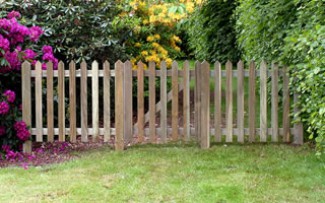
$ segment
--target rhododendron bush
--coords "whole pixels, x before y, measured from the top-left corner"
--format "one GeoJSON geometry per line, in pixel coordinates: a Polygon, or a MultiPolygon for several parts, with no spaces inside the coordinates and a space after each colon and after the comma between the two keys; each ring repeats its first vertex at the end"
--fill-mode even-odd
{"type": "Polygon", "coordinates": [[[0,21],[0,146],[2,146],[0,150],[7,154],[7,158],[14,154],[14,150],[20,150],[22,143],[30,138],[30,133],[28,130],[28,126],[21,119],[21,101],[20,97],[21,89],[20,79],[21,69],[21,64],[25,61],[29,61],[33,66],[39,59],[42,63],[42,68],[46,69],[46,63],[51,61],[56,69],[59,61],[54,57],[52,47],[47,45],[43,46],[42,50],[35,50],[34,48],[43,32],[42,28],[35,26],[28,27],[18,22],[21,16],[20,12],[12,11],[7,14],[6,18],[1,18],[0,21]]]}

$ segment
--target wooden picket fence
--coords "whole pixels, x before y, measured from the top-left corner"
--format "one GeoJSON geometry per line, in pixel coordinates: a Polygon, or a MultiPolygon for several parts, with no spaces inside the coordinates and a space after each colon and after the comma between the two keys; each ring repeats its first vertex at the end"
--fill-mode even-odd
{"type": "MultiPolygon", "coordinates": [[[[78,64],[71,62],[67,71],[63,62],[59,63],[58,70],[53,70],[52,63],[47,63],[47,70],[43,70],[40,62],[36,63],[34,71],[28,62],[22,63],[22,102],[23,119],[31,128],[31,132],[36,142],[51,142],[55,140],[76,142],[79,138],[82,142],[87,142],[91,138],[95,140],[101,137],[107,142],[114,138],[115,149],[121,150],[131,143],[165,143],[169,141],[182,141],[187,142],[196,139],[200,142],[202,148],[209,148],[211,136],[217,142],[236,142],[240,143],[249,142],[292,142],[296,144],[303,144],[303,128],[301,123],[297,122],[292,126],[290,121],[291,113],[297,112],[297,107],[291,112],[290,105],[289,78],[286,67],[280,68],[275,64],[269,65],[264,61],[258,66],[252,61],[246,69],[244,63],[240,61],[235,69],[230,61],[225,64],[225,70],[221,70],[223,65],[216,61],[212,68],[208,62],[197,62],[192,70],[188,61],[184,62],[183,67],[178,68],[178,62],[173,62],[172,68],[167,70],[166,62],[162,62],[159,68],[155,68],[155,63],[150,62],[148,70],[144,70],[145,65],[139,61],[136,69],[132,69],[132,64],[128,61],[124,63],[117,61],[113,70],[108,62],[101,64],[102,70],[98,70],[100,65],[96,61],[91,64],[91,70],[88,70],[85,62],[78,64]],[[233,78],[237,78],[237,91],[236,95],[237,111],[234,115],[233,78]],[[148,109],[145,105],[145,82],[147,76],[149,83],[149,96],[148,109]],[[159,78],[159,94],[160,101],[156,101],[156,82],[159,78]],[[114,104],[115,117],[111,120],[111,101],[114,97],[114,104]],[[194,102],[191,98],[192,91],[189,84],[194,80],[194,102]],[[135,81],[137,86],[137,95],[133,95],[132,88],[135,81]],[[271,100],[270,117],[268,119],[268,96],[271,100]],[[168,93],[167,86],[168,77],[171,77],[171,89],[168,93]],[[66,80],[68,80],[69,95],[65,96],[66,80]],[[245,85],[248,81],[248,98],[245,98],[245,85]],[[91,94],[91,109],[88,108],[88,94],[91,94]],[[259,127],[255,121],[256,113],[260,118],[259,127]],[[114,83],[115,95],[111,96],[111,87],[114,83]],[[226,104],[225,112],[221,111],[223,100],[226,104]],[[58,101],[57,109],[53,106],[55,97],[58,101]],[[212,84],[214,88],[212,101],[210,88],[212,84]],[[87,84],[87,80],[91,80],[91,92],[87,84]],[[282,116],[282,127],[280,127],[278,118],[282,116]],[[168,104],[171,100],[171,111],[168,111],[168,104]],[[92,125],[87,121],[91,114],[92,125]],[[133,110],[133,104],[137,104],[137,110],[133,110]],[[259,102],[256,94],[259,87],[259,102]],[[225,90],[225,97],[222,93],[222,86],[225,90]],[[101,98],[99,92],[102,88],[103,93],[101,98]],[[260,112],[255,112],[258,104],[260,112]],[[210,106],[215,110],[210,114],[210,106]],[[102,99],[103,106],[98,105],[102,99]],[[81,120],[77,122],[79,113],[81,120]],[[158,115],[159,123],[155,122],[158,115]],[[81,111],[77,112],[77,105],[81,111]],[[54,124],[55,117],[58,122],[54,124]]],[[[25,142],[24,151],[31,151],[31,142],[25,142]]],[[[296,94],[292,94],[296,102],[298,98],[296,94]]]]}

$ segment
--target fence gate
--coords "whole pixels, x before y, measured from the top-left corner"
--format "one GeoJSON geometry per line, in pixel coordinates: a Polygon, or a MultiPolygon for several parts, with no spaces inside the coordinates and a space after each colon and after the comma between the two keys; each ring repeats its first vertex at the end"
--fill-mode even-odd
{"type": "MultiPolygon", "coordinates": [[[[198,140],[202,148],[210,148],[210,138],[217,142],[237,143],[252,142],[292,142],[296,144],[303,144],[303,128],[297,117],[295,123],[291,128],[292,112],[298,112],[297,106],[291,109],[290,98],[296,103],[298,95],[289,93],[289,76],[286,67],[280,67],[275,64],[269,65],[264,61],[258,66],[253,62],[247,65],[240,61],[235,69],[229,60],[224,66],[218,62],[212,65],[206,62],[196,62],[193,68],[187,60],[181,65],[174,61],[170,69],[164,61],[158,67],[151,61],[148,66],[140,61],[134,69],[129,61],[124,63],[117,61],[112,69],[107,61],[99,65],[95,60],[88,71],[86,62],[77,65],[72,61],[67,69],[62,61],[58,64],[58,70],[53,70],[53,65],[47,62],[47,70],[42,70],[42,64],[38,61],[33,70],[29,62],[22,63],[22,83],[23,119],[30,127],[31,134],[36,142],[51,142],[55,140],[76,142],[103,139],[105,143],[112,141],[117,150],[123,150],[128,144],[141,143],[165,143],[169,141],[179,141],[188,142],[192,140],[198,140]],[[111,108],[114,112],[114,120],[112,115],[111,108]]],[[[31,141],[24,144],[24,151],[31,151],[31,141]]]]}

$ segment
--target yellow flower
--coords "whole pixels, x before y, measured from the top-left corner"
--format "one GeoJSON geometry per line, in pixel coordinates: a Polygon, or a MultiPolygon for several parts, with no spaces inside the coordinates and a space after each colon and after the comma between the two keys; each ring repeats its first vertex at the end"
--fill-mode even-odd
{"type": "Polygon", "coordinates": [[[155,38],[152,36],[148,36],[147,39],[148,42],[154,41],[155,38]]]}
{"type": "Polygon", "coordinates": [[[174,46],[174,50],[178,52],[180,52],[180,47],[176,46],[175,48],[174,46]]]}
{"type": "Polygon", "coordinates": [[[155,39],[160,40],[161,38],[159,34],[155,34],[154,37],[155,39]]]}
{"type": "Polygon", "coordinates": [[[152,46],[156,48],[160,47],[160,45],[158,43],[154,42],[153,41],[152,46]]]}
{"type": "Polygon", "coordinates": [[[164,61],[166,61],[167,67],[171,67],[172,63],[172,59],[168,58],[164,61]]]}
{"type": "Polygon", "coordinates": [[[141,54],[143,56],[147,56],[148,54],[148,52],[146,51],[142,51],[141,54]]]}
{"type": "Polygon", "coordinates": [[[135,42],[135,47],[141,47],[141,43],[137,42],[136,44],[135,42]]]}
{"type": "Polygon", "coordinates": [[[176,42],[181,42],[181,40],[178,36],[174,35],[172,36],[172,40],[174,40],[176,42]]]}

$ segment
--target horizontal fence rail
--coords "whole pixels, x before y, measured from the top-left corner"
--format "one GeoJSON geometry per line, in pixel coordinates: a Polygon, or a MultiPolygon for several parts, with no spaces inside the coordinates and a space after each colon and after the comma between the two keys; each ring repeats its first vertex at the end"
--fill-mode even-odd
{"type": "MultiPolygon", "coordinates": [[[[89,66],[84,62],[77,64],[70,62],[67,66],[62,62],[58,63],[58,68],[54,71],[52,63],[47,63],[47,69],[42,71],[42,64],[38,61],[33,68],[29,62],[22,63],[22,80],[23,120],[31,127],[30,131],[36,142],[51,142],[55,140],[76,142],[78,140],[85,142],[101,139],[105,142],[113,142],[117,150],[123,150],[128,144],[139,143],[165,143],[169,141],[184,141],[199,140],[202,148],[209,148],[211,138],[216,142],[289,142],[302,144],[303,136],[302,123],[296,123],[291,126],[292,114],[298,111],[296,107],[291,110],[290,95],[294,95],[294,103],[299,97],[295,94],[290,94],[288,72],[286,67],[280,67],[275,64],[269,65],[264,61],[258,65],[253,62],[246,65],[242,61],[238,62],[236,67],[229,61],[224,65],[218,62],[212,65],[206,62],[196,62],[194,67],[190,67],[189,61],[185,61],[181,67],[175,60],[169,69],[164,61],[157,67],[155,63],[150,62],[147,70],[144,63],[140,62],[134,68],[129,61],[124,63],[120,61],[116,62],[113,70],[108,62],[100,64],[95,61],[89,66]]],[[[28,151],[31,145],[26,143],[23,150],[28,151]]]]}

